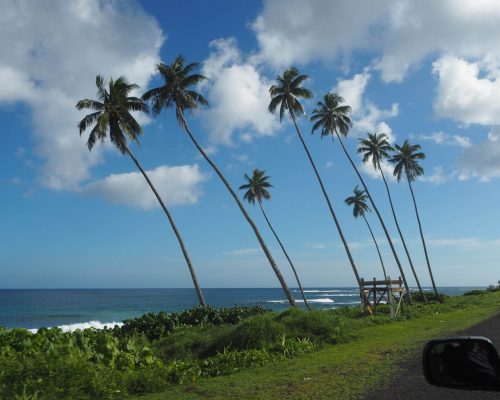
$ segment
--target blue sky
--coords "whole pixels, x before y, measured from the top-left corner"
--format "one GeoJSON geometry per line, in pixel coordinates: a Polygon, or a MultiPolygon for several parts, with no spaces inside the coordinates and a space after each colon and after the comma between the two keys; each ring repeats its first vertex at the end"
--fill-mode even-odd
{"type": "MultiPolygon", "coordinates": [[[[406,2],[401,0],[332,2],[328,1],[187,1],[178,3],[88,0],[65,2],[5,2],[0,20],[0,113],[3,143],[0,147],[0,262],[2,288],[117,287],[191,287],[191,281],[171,228],[130,160],[106,143],[89,153],[75,126],[84,115],[73,108],[79,99],[95,97],[95,75],[124,76],[141,86],[138,94],[161,83],[154,71],[159,61],[170,62],[181,52],[189,62],[197,61],[208,81],[198,88],[210,102],[210,108],[189,115],[190,128],[235,188],[243,183],[243,175],[259,167],[272,177],[272,200],[264,205],[297,267],[305,286],[351,286],[356,283],[337,233],[305,155],[288,120],[282,122],[267,112],[268,90],[277,74],[293,64],[310,77],[306,84],[315,94],[314,100],[303,102],[308,115],[326,91],[339,92],[352,108],[353,127],[345,144],[359,165],[394,238],[396,233],[380,177],[355,154],[358,140],[369,132],[386,132],[395,144],[407,139],[420,144],[426,154],[424,178],[414,183],[437,285],[486,285],[497,282],[500,251],[499,217],[500,125],[500,4],[492,0],[406,2]]],[[[279,285],[251,231],[223,186],[180,129],[171,111],[156,118],[139,115],[145,134],[133,149],[171,209],[204,287],[273,287],[279,285]]],[[[343,201],[358,182],[338,144],[310,133],[311,123],[302,118],[300,126],[324,180],[362,277],[382,276],[366,225],[355,219],[343,201]]],[[[423,285],[430,284],[410,195],[406,183],[390,182],[398,216],[423,285]]],[[[256,206],[248,206],[290,286],[295,286],[287,265],[256,206]]],[[[369,216],[391,276],[399,275],[382,231],[373,214],[369,216]]],[[[400,242],[394,240],[410,284],[414,284],[400,242]]]]}

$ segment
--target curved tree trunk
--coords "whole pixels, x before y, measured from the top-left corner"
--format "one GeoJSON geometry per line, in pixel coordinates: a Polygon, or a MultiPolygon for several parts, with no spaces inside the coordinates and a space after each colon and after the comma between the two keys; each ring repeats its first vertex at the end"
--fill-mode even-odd
{"type": "Polygon", "coordinates": [[[413,190],[412,189],[411,183],[407,176],[408,183],[412,197],[416,214],[417,219],[420,233],[425,255],[428,268],[434,292],[437,296],[439,294],[435,283],[432,271],[430,264],[428,255],[426,245],[424,238],[420,220],[417,206],[413,190]]]}
{"type": "Polygon", "coordinates": [[[202,307],[206,306],[205,300],[201,289],[198,282],[195,271],[191,263],[190,258],[187,251],[181,236],[177,228],[171,215],[158,193],[145,171],[126,145],[125,144],[125,149],[128,154],[136,165],[146,180],[157,199],[166,215],[173,230],[176,236],[189,269],[192,279],[198,298],[199,302],[202,307]]]}
{"type": "Polygon", "coordinates": [[[292,261],[291,260],[282,243],[270,222],[266,214],[262,205],[262,203],[259,198],[258,200],[259,206],[264,217],[269,227],[274,235],[282,250],[292,269],[294,274],[302,296],[304,303],[309,310],[311,310],[311,308],[308,303],[306,297],[296,270],[292,261]]]}
{"type": "Polygon", "coordinates": [[[372,238],[376,247],[379,257],[383,271],[384,276],[385,280],[387,280],[387,276],[385,268],[383,261],[383,259],[380,252],[379,247],[371,228],[365,216],[363,214],[363,218],[370,232],[372,238]]]}
{"type": "MultiPolygon", "coordinates": [[[[336,134],[344,152],[357,175],[367,194],[371,204],[377,216],[384,231],[387,240],[389,244],[394,257],[401,275],[410,303],[412,302],[411,294],[410,289],[405,276],[403,269],[396,251],[390,236],[384,222],[382,217],[362,177],[352,159],[347,151],[343,142],[340,136],[336,130],[336,134]]],[[[333,135],[332,138],[333,141],[333,135]]]]}
{"type": "Polygon", "coordinates": [[[183,113],[180,111],[178,115],[181,119],[181,123],[193,143],[199,152],[215,171],[226,187],[237,204],[240,210],[256,235],[257,239],[263,250],[284,291],[290,305],[295,307],[296,305],[292,295],[281,273],[261,235],[255,224],[247,212],[236,194],[222,173],[212,160],[208,156],[195,139],[188,126],[183,113]]]}
{"type": "Polygon", "coordinates": [[[361,288],[361,283],[359,275],[347,242],[343,234],[341,227],[334,211],[331,203],[322,181],[311,155],[303,138],[297,125],[295,117],[293,112],[289,107],[289,112],[297,133],[310,162],[320,186],[335,224],[348,257],[350,264],[355,275],[358,286],[361,288]]]}
{"type": "Polygon", "coordinates": [[[415,270],[408,250],[402,233],[399,225],[393,204],[392,199],[388,185],[381,167],[379,162],[378,166],[382,176],[385,185],[389,200],[390,205],[396,226],[398,231],[405,251],[411,268],[413,274],[417,284],[417,286],[424,299],[425,302],[428,302],[422,289],[417,275],[415,270]]]}

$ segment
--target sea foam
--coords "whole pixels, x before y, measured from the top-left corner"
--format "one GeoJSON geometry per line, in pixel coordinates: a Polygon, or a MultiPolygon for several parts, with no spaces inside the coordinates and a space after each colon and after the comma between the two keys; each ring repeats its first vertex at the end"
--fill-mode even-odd
{"type": "MultiPolygon", "coordinates": [[[[121,327],[124,324],[121,322],[109,322],[103,323],[99,321],[90,321],[86,322],[70,324],[57,326],[59,328],[64,332],[72,332],[78,330],[82,330],[91,328],[96,329],[112,328],[115,326],[121,327]]],[[[35,333],[39,330],[36,328],[34,329],[27,329],[32,332],[35,333]]]]}

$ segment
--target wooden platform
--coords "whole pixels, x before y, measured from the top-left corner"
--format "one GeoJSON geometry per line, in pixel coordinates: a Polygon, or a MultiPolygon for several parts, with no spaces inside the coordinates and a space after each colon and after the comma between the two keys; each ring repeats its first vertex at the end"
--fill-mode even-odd
{"type": "Polygon", "coordinates": [[[391,280],[389,276],[386,280],[378,280],[374,278],[370,281],[365,281],[362,277],[360,288],[361,305],[364,311],[371,315],[375,314],[378,304],[389,304],[391,312],[391,317],[394,318],[400,313],[402,306],[403,294],[404,290],[402,286],[403,284],[401,277],[397,280],[391,280]]]}

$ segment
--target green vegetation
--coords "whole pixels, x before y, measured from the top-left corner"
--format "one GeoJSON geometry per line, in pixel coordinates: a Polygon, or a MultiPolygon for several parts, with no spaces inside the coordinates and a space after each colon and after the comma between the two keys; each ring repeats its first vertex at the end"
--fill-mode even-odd
{"type": "Polygon", "coordinates": [[[307,311],[291,308],[280,313],[270,312],[260,307],[221,309],[201,307],[175,314],[148,314],[126,322],[122,328],[77,331],[65,334],[59,329],[41,329],[35,334],[23,329],[0,329],[0,399],[118,399],[151,393],[147,399],[224,397],[231,398],[332,398],[331,392],[343,398],[352,397],[388,377],[399,361],[424,340],[447,331],[465,327],[489,316],[500,307],[500,293],[486,292],[480,296],[454,297],[405,307],[400,319],[390,320],[387,309],[382,306],[376,316],[366,317],[357,307],[323,311],[307,311]]]}

